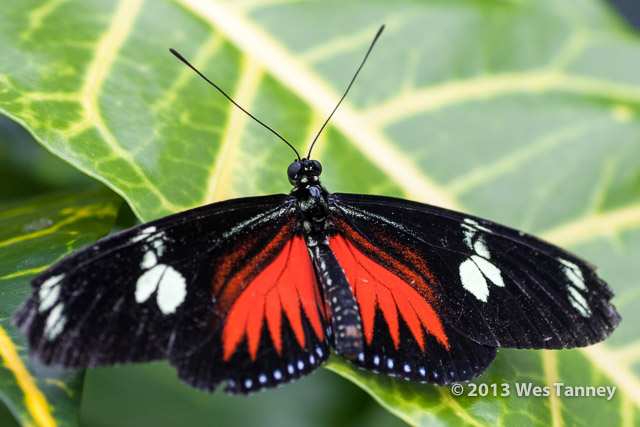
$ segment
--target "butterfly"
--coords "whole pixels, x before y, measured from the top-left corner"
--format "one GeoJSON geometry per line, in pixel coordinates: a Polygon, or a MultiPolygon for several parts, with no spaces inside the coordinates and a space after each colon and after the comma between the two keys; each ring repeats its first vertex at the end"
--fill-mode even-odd
{"type": "MultiPolygon", "coordinates": [[[[441,384],[469,380],[483,373],[493,360],[499,347],[553,349],[587,346],[607,338],[621,320],[611,302],[614,293],[595,273],[594,267],[569,252],[517,230],[462,213],[402,199],[371,195],[330,193],[320,184],[321,163],[311,159],[311,148],[303,159],[289,142],[236,103],[173,49],[173,53],[237,106],[285,142],[298,155],[286,172],[292,187],[291,193],[228,200],[179,213],[114,234],[58,262],[32,281],[33,292],[12,319],[28,338],[31,355],[42,363],[75,368],[168,359],[184,382],[209,392],[224,382],[226,392],[244,394],[286,383],[308,374],[325,362],[332,351],[361,368],[414,381],[441,384]]],[[[318,136],[345,97],[384,27],[378,32],[344,94],[321,129],[318,136]]]]}

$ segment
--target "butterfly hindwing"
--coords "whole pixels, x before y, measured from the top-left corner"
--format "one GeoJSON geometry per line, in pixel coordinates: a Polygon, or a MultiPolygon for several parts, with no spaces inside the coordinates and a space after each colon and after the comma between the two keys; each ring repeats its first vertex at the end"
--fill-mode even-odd
{"type": "MultiPolygon", "coordinates": [[[[178,367],[181,376],[196,383],[194,369],[211,369],[202,375],[213,382],[197,384],[201,388],[213,390],[218,382],[233,378],[234,373],[271,369],[272,378],[265,385],[273,385],[310,371],[309,358],[317,364],[328,355],[322,313],[302,310],[297,324],[293,313],[298,301],[278,307],[270,300],[266,302],[271,314],[278,309],[288,310],[293,314],[251,328],[250,351],[253,356],[249,362],[240,356],[246,349],[246,333],[234,338],[238,345],[224,348],[224,324],[233,316],[235,304],[244,301],[244,289],[286,249],[288,260],[292,255],[309,257],[305,247],[294,238],[296,215],[293,198],[284,194],[234,200],[210,205],[147,223],[104,239],[53,266],[33,281],[34,293],[15,314],[14,321],[28,337],[32,354],[44,363],[73,367],[95,366],[169,358],[178,367]],[[227,356],[227,366],[216,366],[201,361],[212,356],[199,351],[206,347],[227,356]],[[304,358],[305,366],[290,374],[286,372],[288,365],[304,358]],[[283,350],[277,351],[272,337],[278,337],[283,350]],[[281,366],[284,370],[281,377],[272,373],[281,366]],[[289,345],[300,341],[306,336],[305,345],[289,345]]],[[[306,309],[316,303],[317,285],[308,273],[294,290],[306,298],[306,309]]],[[[261,319],[253,313],[250,322],[255,323],[261,319]]]]}
{"type": "Polygon", "coordinates": [[[341,234],[358,236],[374,249],[388,255],[387,267],[398,272],[398,265],[407,267],[427,284],[432,300],[437,302],[441,322],[481,345],[523,348],[563,348],[587,345],[601,340],[610,334],[621,319],[609,301],[613,294],[606,284],[599,279],[591,266],[568,252],[521,232],[474,217],[418,203],[387,197],[344,194],[332,194],[329,198],[337,227],[341,234]]]}
{"type": "Polygon", "coordinates": [[[422,346],[418,344],[415,333],[409,327],[400,311],[398,313],[398,333],[399,339],[397,347],[389,332],[388,323],[381,311],[377,310],[375,315],[374,334],[375,339],[369,343],[365,343],[365,349],[361,356],[351,362],[361,367],[372,371],[402,378],[408,380],[442,385],[460,381],[467,381],[476,377],[485,371],[497,354],[497,348],[476,343],[447,325],[444,326],[448,339],[448,347],[444,346],[429,333],[422,331],[422,346]]]}

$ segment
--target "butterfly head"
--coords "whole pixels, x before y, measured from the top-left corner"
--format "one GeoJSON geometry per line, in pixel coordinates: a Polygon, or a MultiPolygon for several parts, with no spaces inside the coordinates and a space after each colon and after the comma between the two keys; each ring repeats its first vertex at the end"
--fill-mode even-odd
{"type": "Polygon", "coordinates": [[[304,158],[304,159],[291,163],[288,168],[287,173],[290,183],[295,186],[309,184],[315,184],[319,183],[319,177],[322,171],[322,167],[320,162],[316,160],[311,160],[304,158]]]}

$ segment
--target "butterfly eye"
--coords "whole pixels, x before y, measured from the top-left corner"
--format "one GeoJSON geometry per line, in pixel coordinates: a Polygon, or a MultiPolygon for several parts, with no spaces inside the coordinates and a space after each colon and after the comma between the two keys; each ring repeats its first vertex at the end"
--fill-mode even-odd
{"type": "Polygon", "coordinates": [[[302,169],[302,165],[300,162],[296,161],[289,165],[288,170],[287,168],[287,173],[289,180],[293,185],[296,180],[297,180],[297,176],[302,169]]]}
{"type": "Polygon", "coordinates": [[[314,171],[314,175],[320,175],[322,171],[322,166],[320,162],[316,160],[313,160],[312,163],[314,171]]]}

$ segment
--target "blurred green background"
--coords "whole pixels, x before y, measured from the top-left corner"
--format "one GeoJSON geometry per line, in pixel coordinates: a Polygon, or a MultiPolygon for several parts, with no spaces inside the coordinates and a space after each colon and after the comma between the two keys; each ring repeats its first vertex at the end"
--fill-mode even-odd
{"type": "MultiPolygon", "coordinates": [[[[350,382],[323,369],[309,377],[282,388],[248,397],[229,397],[220,392],[210,395],[193,390],[178,381],[174,370],[165,363],[154,364],[90,370],[86,374],[81,410],[81,424],[89,426],[139,426],[143,425],[166,426],[182,425],[267,426],[386,426],[403,425],[402,421],[387,412],[362,390],[350,382]]],[[[21,127],[5,117],[0,117],[0,202],[16,201],[36,195],[62,190],[84,189],[103,186],[50,153],[40,145],[21,127]]],[[[611,3],[624,14],[632,25],[640,23],[640,4],[631,0],[617,0],[611,3]]],[[[123,205],[119,226],[132,225],[136,220],[130,209],[123,205]]],[[[0,426],[18,425],[4,406],[0,404],[0,426]]]]}

